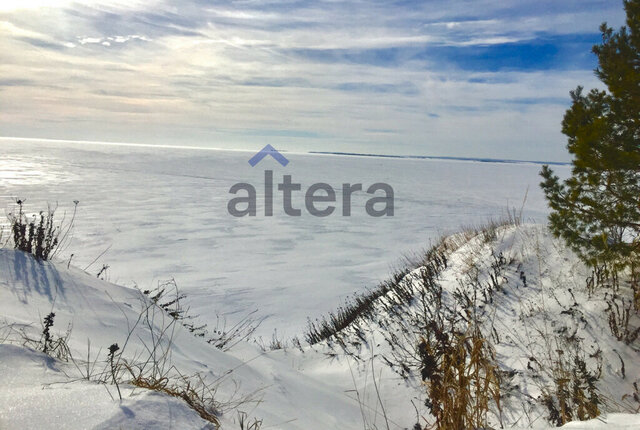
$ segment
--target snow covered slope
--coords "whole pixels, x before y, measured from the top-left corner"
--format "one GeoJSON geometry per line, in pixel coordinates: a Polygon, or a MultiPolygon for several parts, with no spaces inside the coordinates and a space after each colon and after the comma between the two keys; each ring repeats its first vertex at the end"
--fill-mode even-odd
{"type": "MultiPolygon", "coordinates": [[[[117,398],[116,388],[79,380],[83,374],[70,362],[56,362],[41,354],[15,345],[22,343],[22,330],[36,339],[43,330],[39,323],[51,311],[55,312],[55,322],[51,332],[61,336],[70,329],[68,344],[75,359],[92,362],[98,358],[97,369],[104,367],[108,347],[115,342],[122,348],[132,330],[124,354],[128,358],[140,357],[152,343],[152,331],[148,325],[136,323],[147,299],[139,291],[107,283],[74,268],[68,269],[61,263],[41,262],[22,252],[3,249],[0,253],[0,317],[0,339],[15,344],[2,346],[0,353],[0,428],[14,429],[41,428],[42,423],[51,423],[50,428],[112,428],[113,423],[120,423],[125,428],[169,428],[172,420],[178,420],[173,428],[202,428],[204,421],[181,401],[130,387],[123,392],[124,403],[120,405],[111,398],[117,398]],[[89,361],[86,356],[90,340],[89,361]],[[153,410],[162,408],[166,405],[162,413],[153,410]]],[[[360,428],[358,404],[320,380],[311,378],[293,369],[287,361],[274,357],[252,344],[239,345],[233,353],[225,353],[194,336],[180,325],[174,325],[170,348],[172,365],[182,374],[189,375],[198,373],[215,387],[223,423],[232,424],[237,418],[237,408],[277,428],[360,428]]],[[[153,329],[156,336],[171,318],[163,314],[154,317],[153,329]]]]}
{"type": "MultiPolygon", "coordinates": [[[[105,282],[60,261],[42,263],[19,251],[0,249],[0,429],[61,428],[215,428],[180,399],[126,384],[121,387],[123,400],[119,402],[116,386],[82,378],[88,373],[95,374],[108,367],[107,348],[117,342],[124,357],[132,363],[144,359],[155,344],[167,352],[171,376],[199,374],[215,392],[216,410],[223,428],[239,428],[239,411],[263,421],[263,429],[402,429],[433,421],[425,404],[426,388],[420,377],[420,362],[415,355],[419,338],[428,335],[418,324],[425,308],[433,309],[435,302],[427,300],[434,291],[441,291],[441,302],[450,306],[475,292],[475,303],[484,334],[495,349],[496,359],[504,375],[501,414],[494,408],[489,420],[495,427],[550,428],[549,411],[542,400],[553,393],[554,364],[561,362],[570,366],[578,356],[591,374],[596,374],[602,415],[596,420],[567,424],[567,428],[640,428],[640,416],[631,414],[639,405],[633,400],[634,383],[640,383],[640,355],[637,342],[627,345],[612,336],[608,323],[606,290],[589,290],[585,281],[591,273],[540,225],[502,226],[488,231],[455,235],[443,242],[442,253],[446,258],[435,277],[437,288],[425,287],[423,274],[434,254],[400,280],[413,299],[399,299],[399,290],[391,290],[374,301],[370,312],[356,318],[339,333],[319,343],[266,351],[254,342],[241,342],[228,351],[219,350],[171,319],[167,314],[150,305],[149,298],[137,290],[105,282]],[[73,359],[57,360],[26,346],[34,346],[42,331],[41,320],[51,312],[56,314],[51,332],[56,337],[70,333],[67,342],[73,359]]],[[[288,305],[283,301],[280,311],[285,319],[288,305]]]]}
{"type": "MultiPolygon", "coordinates": [[[[452,317],[458,330],[475,317],[485,337],[494,349],[495,360],[502,375],[500,410],[493,408],[488,420],[493,426],[545,428],[557,423],[552,414],[561,408],[557,382],[566,380],[567,392],[577,387],[593,399],[602,416],[590,424],[570,424],[578,429],[607,424],[609,413],[636,412],[640,406],[638,387],[640,383],[640,342],[636,339],[628,344],[615,338],[610,329],[610,304],[630,304],[631,291],[623,284],[614,296],[607,286],[589,287],[590,272],[564,244],[552,237],[543,225],[509,225],[455,235],[445,239],[440,247],[441,252],[424,261],[436,274],[431,277],[425,275],[425,266],[418,267],[403,278],[394,289],[375,301],[372,308],[353,320],[346,328],[317,345],[339,363],[351,360],[347,374],[358,369],[356,383],[348,378],[342,378],[342,389],[360,387],[359,396],[379,410],[384,406],[387,415],[406,427],[417,421],[433,421],[425,404],[426,388],[420,376],[423,366],[418,345],[422,338],[433,335],[433,320],[452,317]],[[382,400],[377,399],[378,391],[382,392],[382,400]],[[589,392],[589,382],[596,388],[589,392]],[[378,378],[376,387],[371,379],[378,378]]],[[[640,415],[630,415],[623,419],[612,414],[610,428],[620,428],[625,421],[633,428],[640,426],[640,415]]],[[[566,400],[572,419],[578,419],[579,403],[566,400]]],[[[629,327],[631,331],[640,325],[640,319],[631,312],[629,327]]],[[[370,422],[380,424],[380,420],[371,415],[370,422]]],[[[332,326],[318,322],[317,327],[332,326]]],[[[340,384],[341,379],[336,376],[334,383],[340,384]]]]}
{"type": "Polygon", "coordinates": [[[103,429],[122,428],[133,429],[166,428],[203,429],[209,424],[202,419],[184,402],[176,398],[145,390],[134,391],[124,387],[124,398],[122,402],[114,401],[104,386],[86,381],[73,381],[64,371],[71,371],[64,363],[60,363],[45,354],[15,345],[0,344],[0,353],[0,429],[83,429],[96,428],[103,429]]]}

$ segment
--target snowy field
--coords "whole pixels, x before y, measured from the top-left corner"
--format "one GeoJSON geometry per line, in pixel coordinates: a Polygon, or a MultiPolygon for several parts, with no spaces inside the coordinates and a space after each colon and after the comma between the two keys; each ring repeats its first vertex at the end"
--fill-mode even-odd
{"type": "MultiPolygon", "coordinates": [[[[508,206],[519,208],[528,190],[524,214],[526,220],[544,221],[548,209],[538,186],[540,165],[529,163],[490,163],[459,161],[400,159],[309,154],[285,154],[291,162],[284,168],[269,157],[253,168],[246,162],[254,153],[211,150],[130,147],[2,140],[0,144],[0,203],[5,211],[12,210],[16,197],[27,199],[27,209],[35,211],[57,201],[59,214],[72,209],[74,200],[80,200],[73,239],[61,256],[67,260],[72,252],[74,265],[96,273],[107,263],[109,281],[148,288],[169,277],[174,277],[181,289],[188,294],[192,311],[212,327],[219,313],[232,323],[254,310],[264,319],[257,334],[268,338],[276,328],[279,336],[293,336],[305,329],[307,317],[314,318],[338,306],[346,296],[377,284],[407,255],[425,248],[440,235],[502,215],[508,206]],[[374,218],[367,215],[364,206],[368,197],[365,192],[353,194],[352,217],[341,217],[341,203],[334,214],[322,219],[307,214],[302,194],[310,184],[323,181],[333,186],[340,202],[342,183],[362,183],[365,189],[375,182],[388,182],[395,190],[395,217],[374,218]],[[287,173],[304,189],[293,196],[293,205],[303,209],[301,218],[283,214],[281,194],[275,190],[274,217],[264,217],[262,208],[264,169],[273,169],[275,184],[287,173]],[[258,216],[237,218],[227,214],[228,189],[236,182],[250,182],[258,189],[258,216]]],[[[568,171],[568,166],[553,167],[563,177],[568,171]]]]}

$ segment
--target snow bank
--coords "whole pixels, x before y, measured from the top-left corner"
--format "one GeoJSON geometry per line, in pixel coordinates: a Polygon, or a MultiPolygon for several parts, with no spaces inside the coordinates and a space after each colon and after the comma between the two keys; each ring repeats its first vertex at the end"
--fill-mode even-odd
{"type": "Polygon", "coordinates": [[[44,428],[59,429],[108,429],[117,428],[138,429],[161,428],[202,429],[211,427],[180,399],[145,390],[133,390],[124,386],[124,398],[122,402],[115,401],[111,396],[116,394],[114,390],[101,385],[71,378],[68,374],[72,369],[42,353],[18,346],[4,344],[0,345],[0,429],[40,429],[44,428]]]}
{"type": "MultiPolygon", "coordinates": [[[[20,342],[15,333],[23,329],[37,338],[42,329],[39,323],[51,310],[56,314],[53,332],[59,335],[70,329],[69,346],[74,357],[85,359],[90,341],[90,361],[99,360],[98,366],[104,366],[109,345],[116,343],[122,346],[133,328],[124,354],[129,357],[139,356],[150,343],[150,331],[142,325],[134,327],[146,298],[138,291],[105,282],[74,268],[67,269],[63,264],[37,261],[31,256],[18,251],[2,249],[0,253],[0,316],[0,340],[20,342]]],[[[180,372],[187,375],[198,373],[216,386],[220,402],[229,404],[229,410],[223,410],[222,423],[231,425],[237,418],[235,406],[243,397],[250,396],[249,402],[240,402],[237,408],[264,421],[265,425],[295,429],[322,428],[359,428],[359,409],[356,402],[322,381],[302,374],[277,355],[265,353],[254,344],[242,344],[232,353],[225,353],[197,338],[180,326],[176,326],[171,348],[171,362],[180,372]]],[[[179,423],[174,428],[201,428],[203,421],[182,402],[167,396],[127,388],[123,393],[124,401],[119,405],[114,387],[82,382],[67,383],[81,378],[72,363],[56,362],[40,353],[16,346],[2,345],[0,387],[0,422],[8,428],[40,428],[33,423],[43,423],[55,418],[53,428],[69,428],[82,429],[94,426],[109,428],[118,423],[127,428],[166,428],[172,422],[163,418],[170,416],[179,423]],[[48,386],[43,391],[43,383],[65,382],[48,386]],[[167,404],[163,413],[153,411],[167,404]]],[[[170,319],[163,315],[155,320],[157,330],[170,319]]]]}

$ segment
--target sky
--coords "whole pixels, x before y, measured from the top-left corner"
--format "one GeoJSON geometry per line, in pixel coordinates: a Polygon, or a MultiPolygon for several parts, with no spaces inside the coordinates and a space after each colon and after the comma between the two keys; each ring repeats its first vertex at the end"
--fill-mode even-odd
{"type": "Polygon", "coordinates": [[[25,0],[12,2],[0,0],[0,136],[192,146],[256,150],[268,143],[287,151],[332,151],[389,154],[501,158],[550,161],[569,161],[560,121],[570,102],[569,91],[578,86],[603,87],[592,73],[597,64],[590,47],[600,40],[599,25],[604,21],[617,28],[625,23],[621,0],[582,0],[316,1],[274,0],[216,1],[194,0],[103,1],[25,0]]]}

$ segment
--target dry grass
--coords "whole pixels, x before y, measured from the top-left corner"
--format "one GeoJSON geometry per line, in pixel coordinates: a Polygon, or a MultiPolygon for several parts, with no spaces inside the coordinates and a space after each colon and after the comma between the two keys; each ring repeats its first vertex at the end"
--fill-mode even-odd
{"type": "Polygon", "coordinates": [[[603,400],[596,385],[601,375],[601,369],[595,372],[588,369],[586,361],[581,355],[581,350],[577,348],[571,353],[560,348],[555,351],[550,371],[553,384],[548,386],[543,389],[542,401],[549,411],[549,421],[559,427],[573,420],[586,420],[594,418],[600,415],[599,407],[603,400]]]}
{"type": "Polygon", "coordinates": [[[199,375],[188,377],[171,378],[164,376],[145,375],[137,372],[135,368],[125,364],[125,368],[130,372],[132,378],[126,382],[137,387],[160,392],[183,400],[205,420],[219,426],[218,416],[220,413],[215,395],[216,390],[199,375]]]}
{"type": "Polygon", "coordinates": [[[58,360],[67,361],[72,358],[71,352],[68,346],[68,341],[71,334],[71,326],[68,327],[63,335],[56,335],[52,330],[54,323],[55,313],[51,312],[43,318],[38,334],[35,334],[32,325],[8,324],[4,324],[1,336],[0,343],[9,343],[18,344],[44,353],[58,360]]]}
{"type": "Polygon", "coordinates": [[[429,428],[444,430],[476,428],[484,428],[487,423],[487,415],[492,404],[500,412],[500,377],[493,350],[488,342],[477,328],[471,328],[467,333],[445,330],[434,325],[432,332],[421,340],[419,347],[422,360],[422,377],[428,388],[428,405],[435,421],[429,428]]]}

